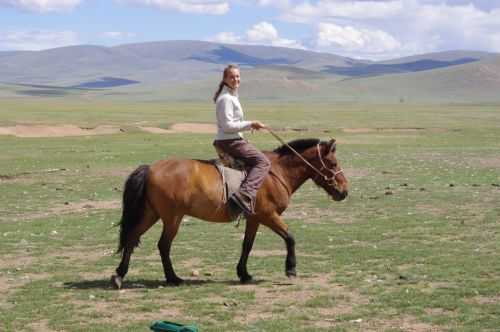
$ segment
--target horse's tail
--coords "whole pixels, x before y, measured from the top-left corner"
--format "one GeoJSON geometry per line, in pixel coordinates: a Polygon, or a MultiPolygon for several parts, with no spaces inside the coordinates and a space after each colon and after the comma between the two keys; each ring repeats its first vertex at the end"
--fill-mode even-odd
{"type": "Polygon", "coordinates": [[[139,240],[137,238],[132,244],[128,244],[128,237],[130,233],[143,219],[144,215],[146,200],[146,184],[147,184],[150,167],[147,165],[141,165],[129,175],[126,181],[123,195],[122,212],[121,220],[119,224],[120,228],[120,235],[117,253],[121,253],[125,247],[132,245],[134,247],[139,244],[139,240]]]}

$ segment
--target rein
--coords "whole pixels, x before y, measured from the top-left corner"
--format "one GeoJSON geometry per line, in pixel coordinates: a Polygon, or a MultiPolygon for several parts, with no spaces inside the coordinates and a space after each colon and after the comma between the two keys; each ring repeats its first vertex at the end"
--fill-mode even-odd
{"type": "Polygon", "coordinates": [[[336,181],[335,180],[335,176],[343,172],[342,168],[341,170],[335,171],[327,167],[322,158],[318,143],[317,147],[318,155],[322,166],[321,170],[318,169],[308,161],[299,153],[294,149],[280,137],[271,129],[266,127],[265,129],[281,143],[286,146],[296,155],[307,165],[312,169],[319,175],[323,177],[326,182],[330,185],[335,185],[336,181]],[[322,172],[323,168],[331,172],[333,176],[329,177],[322,172]],[[332,181],[334,184],[331,184],[332,181]]]}

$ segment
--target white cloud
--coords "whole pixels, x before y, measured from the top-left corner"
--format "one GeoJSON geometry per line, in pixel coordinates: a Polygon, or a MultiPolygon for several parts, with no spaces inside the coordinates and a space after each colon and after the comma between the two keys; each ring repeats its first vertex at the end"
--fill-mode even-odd
{"type": "Polygon", "coordinates": [[[237,44],[241,42],[241,37],[231,32],[222,32],[218,34],[213,38],[211,40],[216,42],[233,44],[237,44]]]}
{"type": "Polygon", "coordinates": [[[43,13],[62,11],[70,10],[74,8],[80,4],[82,0],[0,0],[0,6],[14,7],[19,8],[25,10],[43,13]]]}
{"type": "Polygon", "coordinates": [[[225,14],[230,10],[229,1],[213,0],[115,0],[116,2],[134,4],[155,7],[164,10],[172,10],[184,13],[219,15],[225,14]]]}
{"type": "Polygon", "coordinates": [[[17,32],[0,32],[0,49],[9,50],[41,50],[65,46],[79,44],[78,35],[72,31],[19,31],[17,32]]]}
{"type": "Polygon", "coordinates": [[[275,27],[271,24],[267,22],[260,22],[254,26],[246,32],[246,39],[248,43],[255,44],[260,44],[293,48],[303,48],[303,46],[298,42],[294,40],[286,39],[280,37],[275,27]]]}
{"type": "Polygon", "coordinates": [[[305,47],[298,41],[289,39],[281,38],[278,32],[274,26],[267,22],[261,22],[256,24],[246,31],[245,36],[240,36],[230,32],[223,32],[218,34],[213,38],[209,39],[212,41],[227,43],[242,44],[267,45],[282,47],[305,49],[305,47]]]}
{"type": "Polygon", "coordinates": [[[266,6],[279,8],[284,9],[288,8],[290,5],[290,1],[288,0],[257,0],[257,4],[260,6],[266,7],[266,6]]]}
{"type": "Polygon", "coordinates": [[[466,49],[487,50],[496,52],[500,51],[500,9],[484,11],[471,4],[462,5],[430,4],[419,4],[414,0],[407,3],[408,8],[411,12],[406,12],[396,19],[401,31],[397,32],[405,39],[403,50],[409,53],[422,53],[430,51],[453,49],[466,49]]]}
{"type": "Polygon", "coordinates": [[[353,1],[331,0],[322,0],[314,4],[307,2],[291,7],[283,13],[282,18],[288,21],[294,22],[307,23],[316,22],[321,18],[332,18],[367,19],[382,18],[397,14],[403,9],[403,1],[399,0],[391,1],[353,1]]]}
{"type": "Polygon", "coordinates": [[[267,42],[279,39],[277,31],[273,25],[267,22],[260,22],[254,26],[246,32],[247,38],[250,42],[267,42]]]}
{"type": "Polygon", "coordinates": [[[316,36],[311,36],[309,45],[319,51],[334,52],[341,55],[369,58],[388,58],[412,54],[454,49],[473,49],[500,52],[500,4],[485,6],[486,1],[465,0],[300,0],[294,3],[290,2],[288,7],[281,10],[280,18],[290,23],[298,23],[316,26],[316,36]],[[319,25],[318,21],[332,26],[319,25]]]}
{"type": "Polygon", "coordinates": [[[102,33],[102,36],[107,38],[116,39],[133,38],[137,36],[137,34],[135,33],[125,32],[113,31],[110,31],[102,33]]]}
{"type": "Polygon", "coordinates": [[[382,53],[391,52],[402,46],[392,35],[380,30],[359,29],[349,26],[342,26],[330,23],[318,23],[318,35],[316,43],[319,49],[335,51],[340,51],[345,54],[348,53],[352,56],[354,54],[369,54],[373,55],[382,53]]]}

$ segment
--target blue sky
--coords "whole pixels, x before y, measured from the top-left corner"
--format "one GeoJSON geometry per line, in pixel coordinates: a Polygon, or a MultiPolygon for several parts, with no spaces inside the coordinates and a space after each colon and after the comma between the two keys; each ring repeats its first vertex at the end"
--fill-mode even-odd
{"type": "Polygon", "coordinates": [[[461,49],[500,52],[500,0],[282,0],[0,0],[0,51],[13,50],[38,50],[71,45],[88,44],[111,46],[121,44],[163,40],[201,40],[245,44],[258,44],[291,47],[331,53],[358,58],[383,59],[437,51],[461,49]]]}

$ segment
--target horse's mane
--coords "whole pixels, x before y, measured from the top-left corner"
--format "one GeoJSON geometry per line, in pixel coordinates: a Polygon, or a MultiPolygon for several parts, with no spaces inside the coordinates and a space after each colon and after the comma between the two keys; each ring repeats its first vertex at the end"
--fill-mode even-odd
{"type": "MultiPolygon", "coordinates": [[[[309,139],[299,139],[288,142],[288,145],[298,152],[300,153],[307,149],[320,143],[320,139],[311,138],[307,138],[309,139]]],[[[273,150],[273,152],[281,156],[293,154],[293,153],[287,145],[283,145],[273,150]]]]}

